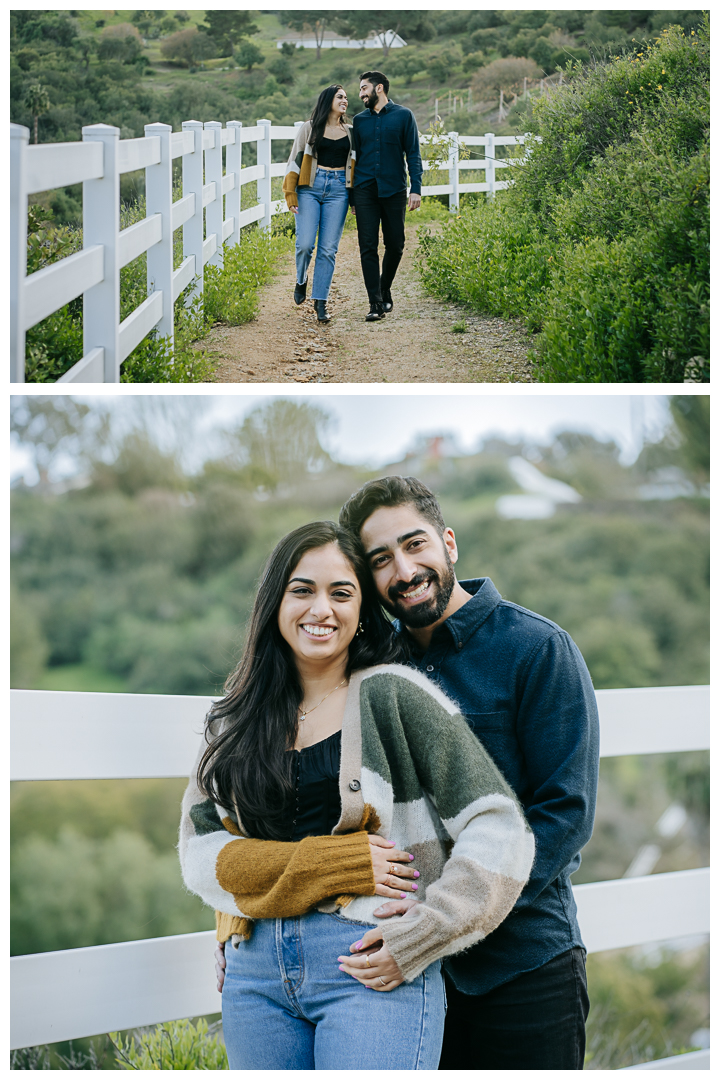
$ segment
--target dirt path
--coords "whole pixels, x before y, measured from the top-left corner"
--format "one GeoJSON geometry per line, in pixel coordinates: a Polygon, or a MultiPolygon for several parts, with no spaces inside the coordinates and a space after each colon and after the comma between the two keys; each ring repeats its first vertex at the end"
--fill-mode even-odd
{"type": "Polygon", "coordinates": [[[417,247],[417,227],[408,226],[405,253],[393,287],[394,311],[377,325],[364,322],[368,306],[362,279],[355,232],[345,232],[340,245],[329,305],[332,320],[328,326],[319,326],[310,300],[297,309],[292,298],[295,279],[293,256],[288,256],[286,266],[261,292],[258,317],[250,323],[237,327],[215,326],[203,343],[218,361],[215,382],[325,382],[530,382],[535,380],[527,356],[531,337],[518,322],[481,318],[451,304],[440,302],[425,294],[412,261],[417,247]],[[458,323],[465,323],[465,332],[452,331],[458,323]]]}

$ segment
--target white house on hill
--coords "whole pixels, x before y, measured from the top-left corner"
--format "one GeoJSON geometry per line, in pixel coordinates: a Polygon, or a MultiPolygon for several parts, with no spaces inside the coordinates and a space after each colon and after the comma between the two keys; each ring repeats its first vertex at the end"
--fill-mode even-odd
{"type": "MultiPolygon", "coordinates": [[[[325,31],[320,47],[327,48],[359,49],[368,48],[384,48],[388,40],[391,48],[403,47],[407,44],[399,35],[395,35],[391,29],[383,32],[376,32],[365,39],[359,40],[341,37],[332,31],[325,31]]],[[[295,45],[296,47],[317,48],[317,43],[314,36],[304,35],[300,33],[289,33],[284,37],[276,42],[279,50],[285,42],[295,45]]]]}

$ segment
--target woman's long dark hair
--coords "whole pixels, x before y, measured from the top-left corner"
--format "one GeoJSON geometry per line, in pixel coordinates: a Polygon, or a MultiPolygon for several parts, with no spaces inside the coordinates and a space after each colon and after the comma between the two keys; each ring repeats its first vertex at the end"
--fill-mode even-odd
{"type": "Polygon", "coordinates": [[[259,584],[241,660],[225,685],[225,696],[213,706],[206,720],[206,738],[210,744],[198,768],[198,782],[201,792],[227,809],[237,807],[245,833],[259,839],[288,840],[283,828],[285,806],[293,795],[290,754],[286,752],[294,746],[298,729],[298,711],[304,694],[290,647],[279,632],[278,613],[289,578],[306,552],[335,543],[351,565],[361,587],[360,617],[364,631],[353,638],[349,648],[348,673],[378,663],[394,662],[405,658],[405,648],[381,608],[359,539],[353,533],[329,520],[304,525],[285,536],[271,553],[259,584]]]}
{"type": "MultiPolygon", "coordinates": [[[[334,84],[325,88],[320,94],[310,119],[311,131],[308,141],[310,146],[316,149],[322,139],[335,96],[338,90],[343,88],[340,84],[334,84]]],[[[341,114],[340,123],[345,125],[345,118],[341,114]]]]}

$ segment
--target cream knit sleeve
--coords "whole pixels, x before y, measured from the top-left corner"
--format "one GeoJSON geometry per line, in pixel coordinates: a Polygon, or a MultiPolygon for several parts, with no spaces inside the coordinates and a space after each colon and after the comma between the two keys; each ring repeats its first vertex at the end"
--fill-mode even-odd
{"type": "Polygon", "coordinates": [[[383,924],[383,938],[407,981],[411,981],[434,961],[467,948],[490,934],[511,911],[530,874],[534,856],[534,838],[515,795],[456,707],[422,676],[410,669],[395,685],[395,706],[420,784],[432,802],[454,846],[439,878],[428,886],[424,901],[403,917],[383,924]]]}

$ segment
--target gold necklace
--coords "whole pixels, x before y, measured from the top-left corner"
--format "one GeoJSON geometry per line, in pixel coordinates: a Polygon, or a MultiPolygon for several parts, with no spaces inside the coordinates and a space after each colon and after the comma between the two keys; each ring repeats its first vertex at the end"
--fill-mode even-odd
{"type": "Polygon", "coordinates": [[[309,709],[304,710],[300,708],[299,722],[303,722],[308,714],[316,709],[320,705],[336,690],[346,684],[347,680],[343,678],[343,681],[326,694],[316,705],[309,709]]]}

